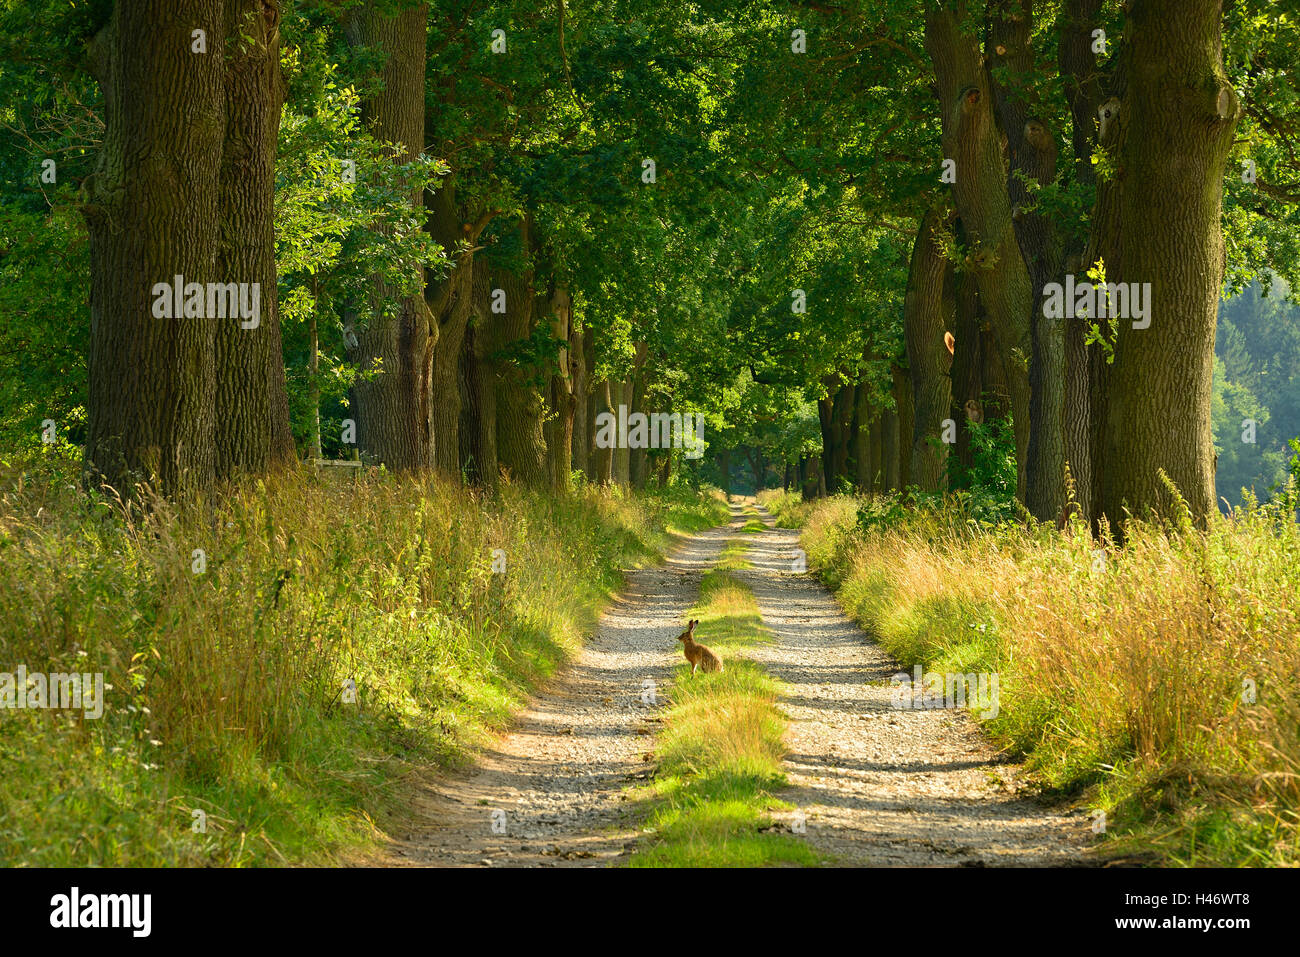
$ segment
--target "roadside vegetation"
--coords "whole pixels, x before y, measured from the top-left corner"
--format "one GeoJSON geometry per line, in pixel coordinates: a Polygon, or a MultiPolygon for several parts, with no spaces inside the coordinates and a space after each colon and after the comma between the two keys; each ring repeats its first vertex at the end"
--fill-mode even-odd
{"type": "Polygon", "coordinates": [[[77,464],[48,457],[42,463],[4,463],[0,476],[0,660],[37,672],[103,672],[108,689],[102,719],[65,711],[8,709],[0,714],[0,865],[262,865],[315,862],[374,840],[402,807],[403,784],[421,769],[463,763],[490,732],[502,728],[527,693],[577,650],[626,568],[659,560],[675,532],[690,533],[726,521],[723,499],[686,487],[640,493],[586,486],[561,496],[504,485],[495,497],[437,478],[400,478],[372,469],[357,481],[324,479],[296,471],[269,482],[249,482],[183,508],[154,497],[141,509],[77,491],[77,464]]]}
{"type": "Polygon", "coordinates": [[[1188,521],[1167,525],[1130,521],[1123,546],[1096,540],[1082,523],[1056,526],[976,521],[968,501],[840,496],[805,504],[789,493],[769,493],[761,497],[781,522],[800,526],[811,569],[835,589],[843,606],[906,669],[1000,673],[1000,712],[983,726],[1000,745],[1021,756],[1042,788],[1082,799],[1104,822],[1102,853],[1186,866],[1297,865],[1300,858],[1300,708],[1293,690],[1300,682],[1300,530],[1295,482],[1266,505],[1248,504],[1200,530],[1188,521]]]}

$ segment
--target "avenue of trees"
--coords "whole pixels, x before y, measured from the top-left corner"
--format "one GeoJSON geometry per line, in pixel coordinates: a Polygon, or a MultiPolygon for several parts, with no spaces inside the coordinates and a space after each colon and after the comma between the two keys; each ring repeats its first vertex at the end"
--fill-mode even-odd
{"type": "Polygon", "coordinates": [[[706,470],[724,483],[738,468],[818,494],[844,489],[942,491],[972,467],[978,444],[1004,435],[1018,500],[1042,521],[1074,512],[1093,522],[1171,508],[1175,489],[1199,521],[1217,508],[1216,467],[1238,487],[1280,478],[1300,393],[1297,311],[1277,301],[1300,282],[1300,13],[1282,0],[830,0],[826,2],[567,0],[7,0],[0,7],[0,420],[6,444],[58,441],[82,447],[86,484],[200,493],[227,479],[267,474],[303,458],[353,458],[399,470],[435,470],[480,486],[510,480],[562,490],[576,479],[643,487],[691,466],[687,449],[607,447],[595,440],[601,413],[703,414],[706,470]],[[1253,289],[1218,324],[1222,296],[1253,289]],[[1257,422],[1258,444],[1236,443],[1246,418],[1257,422]]]}

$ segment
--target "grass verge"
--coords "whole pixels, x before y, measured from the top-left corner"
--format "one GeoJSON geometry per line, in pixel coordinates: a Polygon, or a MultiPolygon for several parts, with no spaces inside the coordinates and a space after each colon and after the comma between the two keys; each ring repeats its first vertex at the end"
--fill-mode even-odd
{"type": "Polygon", "coordinates": [[[101,673],[106,684],[104,714],[96,720],[74,710],[0,707],[0,866],[230,866],[325,863],[370,844],[405,813],[406,780],[423,768],[461,764],[583,640],[627,567],[657,561],[675,531],[689,532],[725,522],[728,512],[720,497],[681,490],[641,495],[585,487],[559,497],[506,486],[492,498],[441,480],[370,473],[354,484],[294,472],[178,508],[160,501],[143,513],[77,490],[76,463],[0,467],[0,706],[17,691],[4,675],[62,672],[101,673]]]}
{"type": "Polygon", "coordinates": [[[712,867],[813,866],[821,861],[805,841],[772,830],[768,811],[789,806],[773,797],[786,781],[782,765],[786,720],[776,706],[781,687],[758,665],[735,654],[738,649],[769,639],[751,591],[734,573],[748,565],[744,557],[748,544],[728,544],[719,563],[702,578],[699,602],[689,617],[700,619],[696,637],[719,653],[726,668],[721,674],[691,676],[688,664],[677,666],[672,701],[658,745],[660,763],[655,782],[643,795],[652,803],[646,826],[651,840],[633,854],[629,867],[712,867]]]}

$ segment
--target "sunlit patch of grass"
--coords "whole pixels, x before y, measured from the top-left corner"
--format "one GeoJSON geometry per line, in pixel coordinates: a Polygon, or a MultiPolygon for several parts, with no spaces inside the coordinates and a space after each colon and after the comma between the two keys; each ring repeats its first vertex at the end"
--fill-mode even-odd
{"type": "Polygon", "coordinates": [[[1300,682],[1300,527],[1284,508],[1256,507],[1213,520],[1205,531],[1131,522],[1124,546],[1097,543],[1083,527],[979,528],[943,513],[919,512],[892,528],[865,532],[857,526],[854,499],[826,499],[809,511],[802,539],[811,563],[838,591],[843,606],[907,668],[917,663],[936,671],[988,671],[1000,673],[1000,713],[984,726],[1000,744],[1027,757],[1027,766],[1045,787],[1075,794],[1108,814],[1102,850],[1181,865],[1300,865],[1300,702],[1292,691],[1300,682]]]}
{"type": "Polygon", "coordinates": [[[754,534],[761,533],[765,531],[767,527],[760,518],[756,508],[752,505],[747,505],[742,513],[742,517],[746,517],[746,522],[740,530],[745,533],[754,534]]]}
{"type": "MultiPolygon", "coordinates": [[[[821,858],[802,840],[772,830],[771,811],[789,807],[773,796],[786,782],[782,766],[786,721],[776,706],[781,687],[757,664],[732,654],[723,654],[724,672],[692,676],[686,663],[676,668],[673,697],[658,744],[659,767],[655,783],[642,795],[652,806],[646,825],[647,840],[629,862],[633,867],[738,867],[819,864],[821,858]]],[[[771,638],[762,624],[752,593],[733,573],[744,566],[745,544],[733,545],[724,550],[722,562],[703,578],[699,603],[689,616],[700,619],[696,639],[716,649],[736,650],[771,638]]]]}
{"type": "Polygon", "coordinates": [[[796,491],[786,491],[778,489],[770,489],[757,492],[756,500],[772,514],[777,528],[793,529],[803,527],[816,501],[804,502],[800,493],[796,491]]]}

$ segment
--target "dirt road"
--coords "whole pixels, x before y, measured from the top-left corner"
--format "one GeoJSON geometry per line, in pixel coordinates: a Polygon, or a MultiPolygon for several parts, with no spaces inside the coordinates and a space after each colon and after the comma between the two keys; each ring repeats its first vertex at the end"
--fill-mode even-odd
{"type": "Polygon", "coordinates": [[[680,652],[674,640],[697,597],[700,580],[730,538],[747,540],[753,568],[739,573],[753,589],[766,624],[777,640],[744,650],[786,685],[781,707],[789,717],[788,789],[781,795],[800,810],[775,814],[834,862],[843,865],[1079,865],[1090,832],[1086,816],[1049,808],[1018,795],[1016,769],[999,758],[963,710],[895,710],[888,678],[900,669],[841,612],[832,595],[811,575],[794,571],[797,532],[770,527],[758,534],[741,532],[743,505],[736,503],[730,525],[685,540],[661,567],[634,570],[621,597],[601,619],[598,633],[573,663],[530,703],[511,731],[466,774],[444,776],[418,797],[416,829],[393,843],[384,863],[414,866],[598,866],[622,863],[639,837],[638,811],[626,792],[653,773],[652,753],[660,706],[671,696],[671,670],[680,652]]]}

